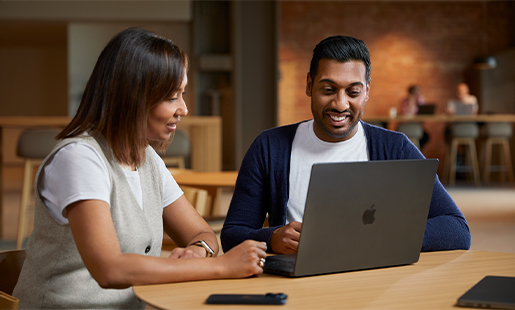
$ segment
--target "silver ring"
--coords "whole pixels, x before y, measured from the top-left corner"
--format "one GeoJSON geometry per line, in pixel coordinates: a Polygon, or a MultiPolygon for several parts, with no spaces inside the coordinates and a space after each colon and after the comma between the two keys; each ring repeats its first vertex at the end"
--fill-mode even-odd
{"type": "Polygon", "coordinates": [[[261,268],[263,268],[265,263],[265,258],[261,258],[258,264],[261,268]]]}

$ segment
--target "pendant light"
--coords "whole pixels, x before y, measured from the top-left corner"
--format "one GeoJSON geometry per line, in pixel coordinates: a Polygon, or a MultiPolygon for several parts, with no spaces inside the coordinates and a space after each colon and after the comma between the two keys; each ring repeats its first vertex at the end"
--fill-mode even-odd
{"type": "Polygon", "coordinates": [[[487,1],[483,0],[482,3],[482,48],[483,56],[475,58],[474,63],[474,67],[479,70],[483,70],[494,69],[497,64],[496,58],[491,55],[487,55],[488,45],[488,18],[487,5],[487,1]]]}

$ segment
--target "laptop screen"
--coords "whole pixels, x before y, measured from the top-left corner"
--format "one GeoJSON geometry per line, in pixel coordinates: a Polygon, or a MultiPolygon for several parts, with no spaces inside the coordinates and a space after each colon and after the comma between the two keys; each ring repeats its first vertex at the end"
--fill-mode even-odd
{"type": "Polygon", "coordinates": [[[458,101],[451,101],[449,104],[449,110],[454,111],[454,115],[472,115],[474,106],[471,104],[466,104],[462,102],[458,101]]]}

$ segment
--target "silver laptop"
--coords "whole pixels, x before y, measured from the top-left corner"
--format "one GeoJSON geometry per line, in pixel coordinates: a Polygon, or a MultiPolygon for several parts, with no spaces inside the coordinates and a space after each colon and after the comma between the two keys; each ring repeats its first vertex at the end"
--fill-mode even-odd
{"type": "Polygon", "coordinates": [[[466,104],[460,101],[451,101],[450,104],[450,106],[454,108],[454,115],[473,115],[473,111],[474,105],[470,104],[466,104]]]}
{"type": "Polygon", "coordinates": [[[268,256],[264,268],[265,272],[294,277],[308,276],[409,264],[417,262],[419,258],[439,159],[376,161],[341,163],[326,163],[314,164],[312,168],[297,254],[268,256]]]}

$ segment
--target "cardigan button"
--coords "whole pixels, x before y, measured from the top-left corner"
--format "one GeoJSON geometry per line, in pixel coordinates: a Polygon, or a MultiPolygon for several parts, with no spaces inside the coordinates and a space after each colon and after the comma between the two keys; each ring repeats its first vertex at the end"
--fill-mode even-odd
{"type": "Polygon", "coordinates": [[[148,254],[149,253],[151,249],[150,245],[148,246],[147,246],[145,250],[145,254],[148,254]]]}

